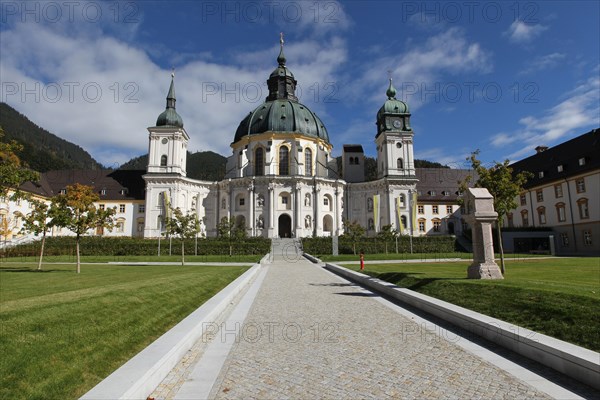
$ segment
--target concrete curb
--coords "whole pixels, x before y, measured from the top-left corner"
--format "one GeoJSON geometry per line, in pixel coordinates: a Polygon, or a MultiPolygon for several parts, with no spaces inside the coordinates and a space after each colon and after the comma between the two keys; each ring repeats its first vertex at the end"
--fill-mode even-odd
{"type": "Polygon", "coordinates": [[[213,322],[232,300],[252,279],[259,272],[261,265],[256,264],[168,331],[132,358],[80,398],[84,400],[145,399],[158,386],[184,355],[202,335],[204,323],[213,322]]]}
{"type": "Polygon", "coordinates": [[[600,353],[589,350],[485,315],[418,293],[343,267],[326,262],[325,268],[347,279],[358,283],[371,289],[401,301],[453,324],[530,359],[531,359],[595,388],[600,390],[600,353]]]}

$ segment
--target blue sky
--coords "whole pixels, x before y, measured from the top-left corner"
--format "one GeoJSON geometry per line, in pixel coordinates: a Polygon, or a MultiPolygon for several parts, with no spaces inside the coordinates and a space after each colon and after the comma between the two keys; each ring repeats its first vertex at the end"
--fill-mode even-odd
{"type": "Polygon", "coordinates": [[[229,157],[231,140],[241,119],[267,97],[266,79],[276,65],[280,31],[284,31],[286,62],[298,81],[301,101],[322,117],[338,156],[344,143],[361,143],[368,155],[375,155],[375,114],[384,101],[390,73],[400,98],[410,104],[416,157],[465,168],[465,157],[478,148],[484,161],[518,160],[534,153],[536,145],[554,146],[600,125],[600,3],[596,1],[478,2],[364,1],[275,1],[265,2],[172,1],[114,2],[0,2],[0,98],[42,127],[83,147],[102,163],[112,167],[147,151],[147,130],[164,109],[172,66],[176,72],[177,109],[191,138],[190,151],[212,150],[229,157]]]}

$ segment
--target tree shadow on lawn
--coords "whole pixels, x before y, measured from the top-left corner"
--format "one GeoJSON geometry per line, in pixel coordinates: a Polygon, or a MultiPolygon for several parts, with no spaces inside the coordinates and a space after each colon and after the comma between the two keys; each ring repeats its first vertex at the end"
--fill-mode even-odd
{"type": "Polygon", "coordinates": [[[38,270],[37,267],[33,268],[15,267],[0,267],[0,272],[6,272],[11,273],[15,272],[38,273],[64,272],[68,272],[72,273],[73,271],[74,270],[54,269],[46,269],[38,270]]]}
{"type": "Polygon", "coordinates": [[[453,280],[464,280],[468,278],[419,278],[414,275],[421,275],[424,273],[417,272],[413,273],[395,272],[386,272],[386,273],[377,274],[376,278],[386,281],[411,290],[416,290],[420,288],[430,284],[436,281],[453,280]]]}

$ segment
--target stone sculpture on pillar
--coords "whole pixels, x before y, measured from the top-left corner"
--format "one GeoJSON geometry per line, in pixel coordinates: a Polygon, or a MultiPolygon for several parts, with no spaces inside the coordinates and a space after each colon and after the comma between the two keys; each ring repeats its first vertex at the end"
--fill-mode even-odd
{"type": "Polygon", "coordinates": [[[492,236],[492,224],[497,220],[498,214],[494,210],[493,201],[493,197],[486,188],[468,188],[465,194],[465,200],[464,205],[465,211],[464,220],[471,226],[472,230],[473,262],[468,268],[468,279],[504,279],[499,267],[494,260],[494,250],[492,236]]]}

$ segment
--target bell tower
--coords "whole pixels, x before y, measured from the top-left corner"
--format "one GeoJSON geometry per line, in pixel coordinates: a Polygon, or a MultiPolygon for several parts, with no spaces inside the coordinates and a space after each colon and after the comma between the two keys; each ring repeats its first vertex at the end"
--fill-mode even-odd
{"type": "Polygon", "coordinates": [[[388,98],[377,114],[377,134],[375,140],[377,147],[377,164],[378,178],[388,177],[393,178],[415,177],[414,159],[413,150],[413,139],[414,133],[410,125],[410,114],[408,106],[405,102],[396,99],[396,90],[392,83],[392,79],[389,77],[389,86],[386,92],[388,98]]]}
{"type": "Polygon", "coordinates": [[[177,112],[175,106],[176,102],[174,84],[174,71],[171,75],[171,82],[166,101],[166,109],[159,116],[156,123],[156,126],[148,128],[149,134],[149,147],[147,173],[164,174],[175,174],[186,177],[187,144],[188,146],[189,136],[183,127],[183,120],[177,112]]]}

